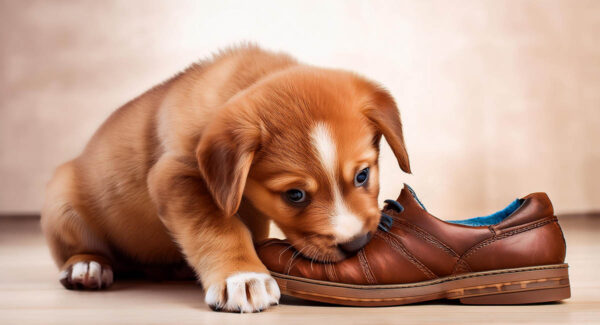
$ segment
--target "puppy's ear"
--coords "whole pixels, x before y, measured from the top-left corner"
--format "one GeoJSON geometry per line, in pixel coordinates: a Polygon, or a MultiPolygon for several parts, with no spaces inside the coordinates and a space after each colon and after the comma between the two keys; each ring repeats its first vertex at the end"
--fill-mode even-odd
{"type": "MultiPolygon", "coordinates": [[[[236,213],[239,207],[249,171],[256,151],[260,144],[261,128],[250,107],[230,107],[224,107],[217,117],[202,135],[196,150],[196,155],[200,171],[215,203],[219,206],[226,216],[231,216],[236,213]]],[[[234,105],[239,106],[239,103],[234,105]]]]}
{"type": "Polygon", "coordinates": [[[386,90],[376,87],[375,91],[371,95],[371,99],[364,112],[365,116],[373,123],[380,134],[376,135],[377,140],[382,133],[385,138],[392,149],[402,170],[407,173],[411,173],[410,164],[403,136],[403,130],[399,112],[393,98],[386,90]]]}

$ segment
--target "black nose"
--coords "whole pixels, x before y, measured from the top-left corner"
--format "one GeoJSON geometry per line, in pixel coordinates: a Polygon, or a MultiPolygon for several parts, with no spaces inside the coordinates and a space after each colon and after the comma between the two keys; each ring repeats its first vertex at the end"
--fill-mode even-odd
{"type": "Polygon", "coordinates": [[[339,244],[339,246],[344,252],[349,253],[353,253],[359,250],[367,244],[370,240],[372,236],[372,232],[368,232],[368,233],[361,235],[356,236],[350,240],[344,243],[339,244]]]}

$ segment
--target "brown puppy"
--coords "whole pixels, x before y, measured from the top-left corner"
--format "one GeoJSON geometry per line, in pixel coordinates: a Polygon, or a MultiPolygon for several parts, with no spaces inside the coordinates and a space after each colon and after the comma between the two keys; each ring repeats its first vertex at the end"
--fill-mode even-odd
{"type": "Polygon", "coordinates": [[[206,302],[215,309],[246,312],[259,311],[279,301],[279,289],[256,254],[252,242],[268,237],[269,220],[273,220],[304,255],[321,261],[337,261],[366,242],[369,233],[377,227],[380,215],[378,205],[378,154],[380,137],[385,136],[404,171],[410,172],[398,111],[391,96],[376,84],[349,72],[317,68],[299,63],[287,55],[267,52],[252,45],[223,51],[211,60],[196,64],[118,109],[98,130],[79,157],[59,167],[48,187],[42,214],[42,225],[53,256],[61,270],[61,281],[67,288],[103,288],[112,284],[113,272],[132,266],[169,266],[187,262],[195,271],[206,291],[206,302]]]}

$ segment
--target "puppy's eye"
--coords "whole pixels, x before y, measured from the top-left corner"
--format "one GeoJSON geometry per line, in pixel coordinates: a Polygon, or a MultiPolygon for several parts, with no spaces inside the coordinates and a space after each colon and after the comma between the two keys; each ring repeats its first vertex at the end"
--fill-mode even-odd
{"type": "Polygon", "coordinates": [[[358,172],[355,177],[354,182],[355,186],[358,187],[362,186],[367,182],[369,175],[369,168],[367,167],[358,172]]]}
{"type": "Polygon", "coordinates": [[[303,190],[297,189],[291,189],[285,192],[285,197],[291,202],[296,203],[300,203],[305,201],[306,199],[306,194],[303,190]]]}

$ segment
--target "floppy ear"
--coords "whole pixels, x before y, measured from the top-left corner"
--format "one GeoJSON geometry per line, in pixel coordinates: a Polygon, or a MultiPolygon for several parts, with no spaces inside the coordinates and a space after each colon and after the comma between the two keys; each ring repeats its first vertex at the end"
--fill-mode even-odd
{"type": "Polygon", "coordinates": [[[239,207],[249,171],[256,151],[260,144],[260,129],[259,124],[248,107],[238,108],[225,107],[202,135],[196,150],[196,155],[200,171],[208,188],[212,195],[214,201],[227,217],[236,213],[239,207]]]}
{"type": "Polygon", "coordinates": [[[403,136],[403,129],[400,119],[400,115],[394,100],[388,92],[378,87],[371,96],[371,100],[364,113],[367,118],[373,123],[380,134],[376,135],[376,139],[383,135],[390,146],[396,157],[400,167],[405,173],[411,173],[410,164],[403,136]]]}

